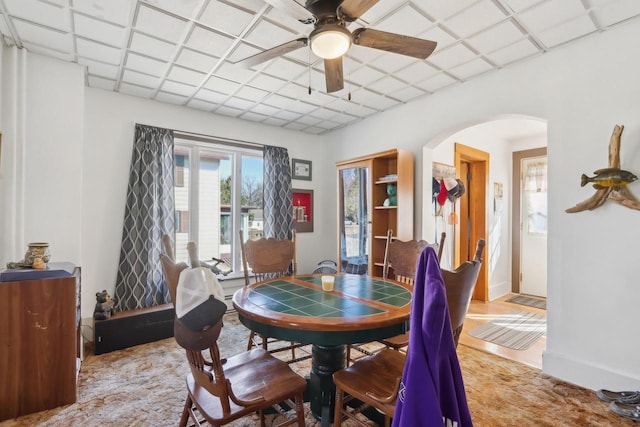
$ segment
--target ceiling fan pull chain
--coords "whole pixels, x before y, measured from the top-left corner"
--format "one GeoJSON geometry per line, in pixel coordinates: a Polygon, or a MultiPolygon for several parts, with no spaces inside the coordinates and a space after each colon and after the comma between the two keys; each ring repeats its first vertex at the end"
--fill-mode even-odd
{"type": "Polygon", "coordinates": [[[352,98],[351,93],[351,68],[350,55],[351,54],[347,53],[347,57],[348,75],[348,101],[351,101],[352,98]]]}
{"type": "Polygon", "coordinates": [[[308,87],[308,93],[310,96],[312,92],[311,85],[311,49],[309,46],[308,53],[308,74],[309,78],[308,87]]]}

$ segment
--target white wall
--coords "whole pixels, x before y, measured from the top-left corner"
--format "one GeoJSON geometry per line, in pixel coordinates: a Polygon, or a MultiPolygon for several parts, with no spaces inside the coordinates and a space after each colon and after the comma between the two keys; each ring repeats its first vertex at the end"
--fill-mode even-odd
{"type": "Polygon", "coordinates": [[[82,137],[84,117],[84,70],[76,65],[53,60],[37,55],[28,55],[25,50],[4,47],[2,73],[3,134],[2,199],[3,236],[0,257],[2,263],[21,260],[26,252],[28,241],[50,242],[51,261],[69,261],[79,265],[81,260],[81,240],[79,224],[82,217],[82,137]]]}
{"type": "MultiPolygon", "coordinates": [[[[578,186],[580,174],[607,166],[609,137],[615,124],[625,124],[621,151],[622,167],[637,173],[640,169],[640,78],[640,57],[628,53],[637,51],[637,41],[640,36],[640,22],[623,24],[613,30],[584,39],[497,72],[491,73],[441,91],[334,133],[334,159],[346,158],[391,146],[413,150],[418,157],[424,144],[440,143],[442,134],[449,135],[464,127],[506,114],[518,114],[548,120],[549,185],[548,316],[547,348],[543,360],[543,371],[561,379],[594,389],[603,387],[621,389],[637,387],[640,380],[640,366],[632,355],[640,353],[640,341],[629,338],[628,326],[636,323],[637,303],[640,299],[640,263],[637,259],[637,242],[640,238],[640,212],[609,203],[592,212],[566,214],[564,210],[589,197],[594,190],[578,186]],[[353,141],[366,142],[366,147],[353,141]]],[[[640,184],[633,183],[629,189],[640,197],[640,184]]],[[[422,204],[417,202],[416,215],[422,216],[422,204]]],[[[422,191],[418,177],[417,200],[422,191]]]]}
{"type": "MultiPolygon", "coordinates": [[[[321,179],[326,158],[325,145],[322,137],[282,129],[215,115],[209,113],[87,87],[85,96],[84,151],[83,160],[84,172],[82,237],[83,247],[83,316],[91,316],[95,302],[95,292],[104,288],[113,293],[119,259],[123,218],[135,123],[144,124],[226,138],[230,138],[268,145],[282,146],[288,149],[290,158],[313,160],[313,181],[292,181],[295,188],[314,189],[316,194],[322,194],[331,183],[321,179]]],[[[326,225],[326,215],[331,215],[316,198],[314,233],[298,233],[298,271],[310,272],[321,259],[336,257],[334,249],[318,243],[320,236],[333,233],[326,225]]],[[[230,280],[224,286],[235,286],[230,280]]]]}

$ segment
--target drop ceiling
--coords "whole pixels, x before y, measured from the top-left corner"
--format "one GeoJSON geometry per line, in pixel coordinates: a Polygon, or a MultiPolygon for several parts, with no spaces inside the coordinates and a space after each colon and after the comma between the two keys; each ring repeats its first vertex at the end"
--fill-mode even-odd
{"type": "Polygon", "coordinates": [[[234,63],[244,58],[309,34],[313,27],[260,0],[0,0],[0,29],[5,45],[23,47],[33,52],[86,66],[86,84],[91,87],[117,92],[314,134],[320,134],[352,124],[369,116],[432,94],[441,89],[543,53],[574,40],[606,30],[619,23],[640,17],[640,0],[381,0],[349,26],[350,30],[365,27],[432,40],[438,43],[435,52],[425,60],[353,45],[344,59],[345,89],[327,95],[322,61],[306,47],[247,69],[234,63]]]}

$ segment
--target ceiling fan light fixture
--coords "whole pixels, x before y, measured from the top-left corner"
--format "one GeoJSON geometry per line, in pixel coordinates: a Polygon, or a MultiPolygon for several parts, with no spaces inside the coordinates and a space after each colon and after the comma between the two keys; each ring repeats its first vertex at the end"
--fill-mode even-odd
{"type": "Polygon", "coordinates": [[[319,57],[323,59],[331,59],[339,57],[346,53],[350,46],[352,41],[351,33],[345,27],[335,24],[337,25],[327,25],[318,28],[311,33],[309,37],[312,51],[319,57]]]}

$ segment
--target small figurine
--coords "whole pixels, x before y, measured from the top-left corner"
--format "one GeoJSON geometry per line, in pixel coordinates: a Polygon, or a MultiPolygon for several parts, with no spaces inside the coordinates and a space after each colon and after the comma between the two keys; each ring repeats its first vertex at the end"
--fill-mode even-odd
{"type": "Polygon", "coordinates": [[[108,294],[106,290],[96,293],[96,299],[97,301],[94,312],[94,320],[105,320],[111,317],[115,312],[115,300],[108,294]]]}

